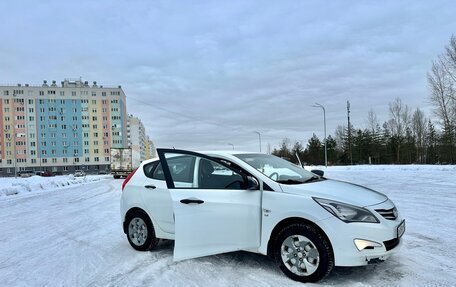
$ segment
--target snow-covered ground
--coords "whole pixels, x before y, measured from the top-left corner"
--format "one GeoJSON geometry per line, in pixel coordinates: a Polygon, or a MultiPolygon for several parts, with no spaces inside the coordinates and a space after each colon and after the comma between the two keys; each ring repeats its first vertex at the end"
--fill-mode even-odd
{"type": "Polygon", "coordinates": [[[162,242],[156,250],[151,252],[137,252],[130,247],[122,231],[119,212],[120,186],[122,181],[100,176],[86,179],[76,183],[70,177],[60,182],[60,178],[0,179],[0,286],[7,286],[315,286],[456,286],[456,166],[367,166],[329,167],[324,174],[330,178],[350,181],[370,187],[386,194],[394,201],[408,222],[402,251],[382,264],[353,268],[336,268],[331,275],[318,284],[301,284],[288,279],[265,256],[244,252],[237,252],[178,262],[172,260],[173,241],[162,242]],[[18,188],[18,195],[13,192],[5,192],[13,187],[18,188]]]}
{"type": "Polygon", "coordinates": [[[84,183],[98,181],[106,178],[111,176],[105,175],[90,175],[82,177],[75,177],[72,175],[67,175],[63,176],[57,176],[49,177],[33,176],[25,178],[0,178],[0,199],[2,196],[21,195],[34,194],[35,192],[55,190],[63,187],[75,185],[80,185],[84,183]]]}

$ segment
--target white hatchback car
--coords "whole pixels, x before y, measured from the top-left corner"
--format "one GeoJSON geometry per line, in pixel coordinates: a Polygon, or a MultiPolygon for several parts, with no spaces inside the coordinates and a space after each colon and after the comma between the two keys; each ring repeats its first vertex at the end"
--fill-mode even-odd
{"type": "Polygon", "coordinates": [[[289,278],[303,282],[315,282],[328,275],[334,266],[359,266],[383,261],[399,249],[406,222],[400,217],[394,204],[384,195],[364,187],[344,182],[326,179],[272,155],[231,151],[227,152],[214,151],[201,153],[172,149],[158,149],[158,158],[144,161],[137,170],[130,174],[122,185],[121,210],[123,229],[132,248],[143,251],[154,248],[160,238],[175,240],[174,261],[240,250],[245,250],[270,256],[289,278]]]}

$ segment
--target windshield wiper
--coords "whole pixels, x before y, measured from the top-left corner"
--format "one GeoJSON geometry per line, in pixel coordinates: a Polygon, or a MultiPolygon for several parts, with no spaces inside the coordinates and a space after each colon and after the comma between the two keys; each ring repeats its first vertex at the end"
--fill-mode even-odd
{"type": "Polygon", "coordinates": [[[312,177],[304,181],[303,183],[306,183],[322,179],[321,177],[317,176],[312,176],[312,177]]]}
{"type": "Polygon", "coordinates": [[[277,180],[276,182],[283,184],[301,184],[305,182],[305,181],[293,179],[288,179],[284,180],[277,180]]]}

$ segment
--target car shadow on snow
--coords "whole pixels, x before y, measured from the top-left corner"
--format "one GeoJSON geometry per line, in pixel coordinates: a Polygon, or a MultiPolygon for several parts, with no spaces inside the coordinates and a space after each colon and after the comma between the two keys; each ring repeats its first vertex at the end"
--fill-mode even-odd
{"type": "MultiPolygon", "coordinates": [[[[268,278],[271,280],[283,279],[285,283],[289,279],[285,276],[271,259],[264,255],[243,251],[232,252],[170,263],[176,267],[181,266],[191,265],[212,266],[211,271],[219,274],[216,276],[226,276],[225,272],[227,268],[236,270],[237,278],[244,278],[256,274],[256,278],[260,277],[267,282],[268,278]]],[[[405,276],[401,271],[402,264],[394,258],[390,258],[387,262],[358,267],[335,267],[329,276],[322,280],[320,283],[331,285],[337,285],[350,286],[357,283],[374,283],[380,280],[384,283],[389,282],[398,282],[405,276]]],[[[158,246],[151,253],[158,253],[153,257],[172,260],[174,244],[174,240],[161,240],[158,246]]]]}

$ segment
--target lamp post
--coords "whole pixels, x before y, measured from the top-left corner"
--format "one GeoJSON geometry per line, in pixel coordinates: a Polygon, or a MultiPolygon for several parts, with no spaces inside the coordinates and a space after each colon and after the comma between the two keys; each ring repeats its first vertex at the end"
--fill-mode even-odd
{"type": "Polygon", "coordinates": [[[231,145],[233,150],[235,149],[234,144],[230,143],[227,144],[230,145],[231,145]]]}
{"type": "Polygon", "coordinates": [[[254,133],[257,133],[259,137],[259,150],[261,154],[261,133],[257,131],[254,131],[254,133]]]}
{"type": "Polygon", "coordinates": [[[325,155],[325,166],[327,169],[327,145],[326,128],[326,115],[324,106],[318,103],[316,103],[311,107],[317,107],[322,108],[324,116],[324,137],[325,155]]]}

